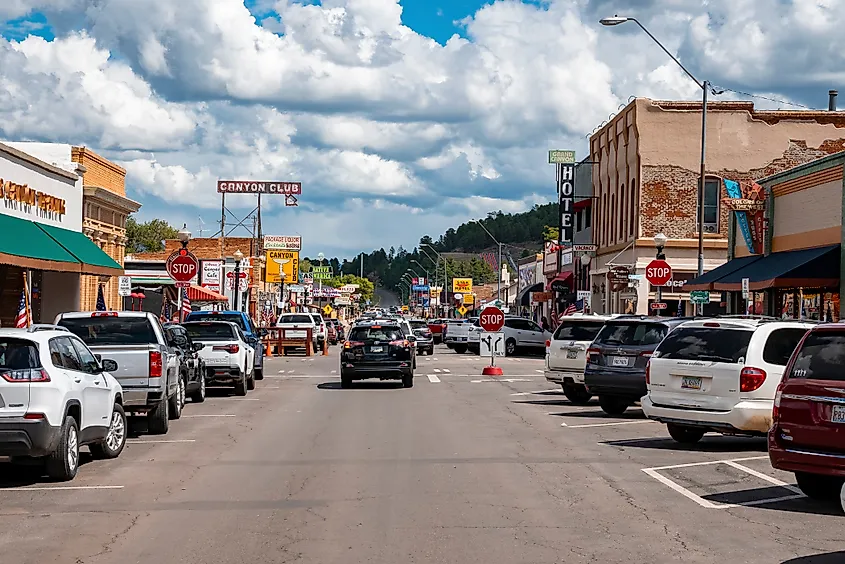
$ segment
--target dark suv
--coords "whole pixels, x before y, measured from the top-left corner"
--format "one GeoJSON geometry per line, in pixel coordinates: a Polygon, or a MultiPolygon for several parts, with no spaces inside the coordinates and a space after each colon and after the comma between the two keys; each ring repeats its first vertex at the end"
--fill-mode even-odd
{"type": "Polygon", "coordinates": [[[415,336],[405,334],[397,322],[362,322],[352,327],[347,340],[344,344],[340,360],[341,383],[343,388],[349,388],[353,381],[374,378],[384,380],[401,378],[404,388],[412,388],[414,375],[413,369],[414,361],[415,336]]]}
{"type": "Polygon", "coordinates": [[[585,372],[585,385],[591,394],[598,396],[601,409],[609,415],[621,415],[631,405],[647,394],[645,369],[649,359],[657,346],[670,331],[682,323],[691,319],[685,317],[679,318],[635,316],[622,316],[607,321],[586,352],[587,362],[585,372]]]}
{"type": "Polygon", "coordinates": [[[163,326],[168,346],[171,352],[177,355],[179,359],[180,373],[184,381],[186,395],[195,403],[205,402],[206,392],[205,376],[206,368],[189,335],[184,327],[177,323],[165,323],[163,326]]]}

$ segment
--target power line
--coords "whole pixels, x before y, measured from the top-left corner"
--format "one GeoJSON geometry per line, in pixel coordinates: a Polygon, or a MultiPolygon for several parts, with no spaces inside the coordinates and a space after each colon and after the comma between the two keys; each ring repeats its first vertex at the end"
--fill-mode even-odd
{"type": "Polygon", "coordinates": [[[748,97],[761,99],[781,104],[794,106],[799,107],[810,110],[814,108],[798,103],[788,101],[745,92],[740,91],[725,87],[718,87],[718,90],[732,92],[744,96],[748,97]]]}

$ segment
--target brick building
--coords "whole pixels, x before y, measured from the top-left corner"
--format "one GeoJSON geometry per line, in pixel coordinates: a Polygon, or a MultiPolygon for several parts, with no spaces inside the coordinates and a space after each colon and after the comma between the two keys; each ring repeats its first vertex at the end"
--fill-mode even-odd
{"type": "MultiPolygon", "coordinates": [[[[659,101],[638,97],[590,137],[590,159],[596,163],[593,172],[593,192],[597,196],[593,211],[593,238],[599,249],[591,271],[592,305],[595,312],[648,312],[648,302],[656,299],[656,288],[651,288],[643,278],[645,266],[657,254],[653,237],[661,232],[669,238],[664,252],[676,275],[671,286],[663,289],[663,301],[668,302],[670,313],[676,314],[678,309],[690,311],[683,285],[695,276],[697,268],[697,189],[699,178],[701,104],[691,102],[659,101]],[[606,278],[609,268],[627,266],[632,276],[629,286],[613,291],[606,278]]],[[[722,203],[726,196],[724,178],[741,182],[760,179],[845,148],[845,113],[833,111],[784,111],[756,110],[751,102],[714,102],[708,106],[704,240],[705,272],[724,264],[728,254],[729,209],[722,203]]],[[[705,311],[719,310],[719,295],[712,295],[713,302],[705,311]]]]}

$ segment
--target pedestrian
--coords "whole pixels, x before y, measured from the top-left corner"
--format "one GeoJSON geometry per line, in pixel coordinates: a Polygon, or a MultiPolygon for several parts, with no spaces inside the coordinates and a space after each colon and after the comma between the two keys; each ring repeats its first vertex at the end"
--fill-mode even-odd
{"type": "Polygon", "coordinates": [[[549,331],[550,329],[548,320],[544,315],[541,319],[541,326],[544,331],[549,331]]]}

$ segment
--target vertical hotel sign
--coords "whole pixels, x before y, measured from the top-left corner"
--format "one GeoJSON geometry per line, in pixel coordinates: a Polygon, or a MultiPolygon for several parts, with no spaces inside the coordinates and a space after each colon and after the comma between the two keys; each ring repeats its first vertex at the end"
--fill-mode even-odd
{"type": "Polygon", "coordinates": [[[741,232],[747,248],[750,254],[763,254],[764,250],[765,228],[764,210],[765,206],[765,196],[763,188],[754,181],[750,188],[744,193],[739,183],[728,179],[724,179],[725,186],[728,197],[724,202],[736,215],[738,228],[741,232]]]}
{"type": "Polygon", "coordinates": [[[570,162],[557,162],[558,176],[559,213],[560,213],[559,225],[560,229],[559,236],[559,240],[564,243],[571,243],[574,239],[574,199],[575,201],[574,188],[575,174],[574,151],[567,151],[571,156],[570,162]]]}

